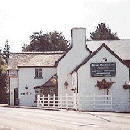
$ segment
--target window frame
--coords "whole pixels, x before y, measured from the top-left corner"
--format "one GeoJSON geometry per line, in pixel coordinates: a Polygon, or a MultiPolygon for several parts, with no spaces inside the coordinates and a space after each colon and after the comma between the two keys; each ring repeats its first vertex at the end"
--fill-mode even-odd
{"type": "Polygon", "coordinates": [[[43,77],[42,78],[43,71],[42,73],[42,68],[35,68],[35,75],[34,79],[42,79],[43,77]]]}

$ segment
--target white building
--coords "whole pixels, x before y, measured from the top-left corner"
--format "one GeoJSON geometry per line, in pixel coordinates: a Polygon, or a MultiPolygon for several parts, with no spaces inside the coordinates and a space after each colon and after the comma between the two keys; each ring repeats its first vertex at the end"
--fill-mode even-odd
{"type": "Polygon", "coordinates": [[[78,110],[87,111],[116,111],[123,112],[130,111],[130,95],[129,74],[129,70],[128,63],[126,66],[126,62],[129,63],[130,59],[130,40],[126,40],[104,41],[89,41],[85,42],[85,29],[81,28],[72,29],[72,45],[73,45],[71,50],[59,60],[58,69],[58,95],[72,94],[70,95],[76,94],[77,96],[77,104],[78,110]],[[94,101],[95,99],[101,97],[99,98],[103,97],[103,101],[99,100],[94,101]],[[123,86],[128,86],[128,90],[127,88],[123,86]],[[89,102],[89,98],[91,97],[90,101],[89,102]],[[111,100],[108,99],[111,98],[111,100]],[[87,43],[87,48],[86,46],[87,43]]]}
{"type": "Polygon", "coordinates": [[[70,74],[72,70],[84,60],[90,53],[90,52],[86,46],[86,30],[83,28],[75,28],[71,30],[73,31],[72,32],[71,37],[72,37],[71,41],[72,47],[70,51],[62,56],[59,61],[58,66],[57,75],[58,73],[58,93],[59,97],[61,95],[65,95],[67,93],[71,94],[72,93],[71,89],[72,87],[71,74],[70,74]],[[65,83],[66,81],[69,85],[68,89],[66,89],[64,85],[65,83]],[[79,44],[80,43],[82,44],[79,44]]]}
{"type": "Polygon", "coordinates": [[[35,103],[35,99],[36,100],[34,87],[39,86],[44,84],[57,73],[57,66],[56,62],[63,54],[63,52],[42,52],[44,53],[36,52],[24,52],[22,53],[12,53],[9,58],[8,68],[10,80],[10,105],[17,105],[19,104],[21,106],[32,106],[36,105],[35,103]]]}

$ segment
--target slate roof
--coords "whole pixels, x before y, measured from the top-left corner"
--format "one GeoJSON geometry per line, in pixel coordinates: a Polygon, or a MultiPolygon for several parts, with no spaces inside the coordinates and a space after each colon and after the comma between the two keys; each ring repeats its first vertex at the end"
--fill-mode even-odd
{"type": "Polygon", "coordinates": [[[129,66],[125,64],[127,63],[123,62],[125,61],[121,59],[115,52],[110,49],[112,48],[109,48],[104,42],[100,47],[96,48],[98,49],[94,51],[86,58],[77,66],[75,68],[71,73],[71,74],[75,71],[77,71],[80,67],[86,63],[95,55],[104,47],[107,49],[105,50],[108,50],[111,54],[115,56],[115,58],[117,58],[120,62],[128,67],[129,66]]]}
{"type": "MultiPolygon", "coordinates": [[[[86,49],[91,53],[95,51],[104,43],[110,48],[111,48],[111,50],[115,52],[122,60],[126,61],[129,65],[130,67],[130,39],[123,39],[119,40],[92,40],[86,41],[86,49]],[[129,64],[128,62],[129,60],[129,64]]],[[[72,49],[72,47],[65,53],[64,54],[58,61],[58,62],[63,58],[65,57],[68,52],[72,49]]]]}
{"type": "Polygon", "coordinates": [[[36,89],[46,87],[50,87],[48,86],[55,87],[57,84],[57,75],[56,74],[53,76],[45,83],[43,85],[34,87],[34,89],[36,89]]]}
{"type": "Polygon", "coordinates": [[[8,70],[11,69],[18,69],[18,67],[38,67],[42,66],[42,67],[46,66],[44,67],[49,67],[56,66],[56,61],[58,61],[58,59],[65,53],[62,51],[58,51],[54,52],[29,52],[15,53],[11,53],[9,58],[8,65],[8,70]]]}
{"type": "Polygon", "coordinates": [[[106,40],[102,41],[104,40],[98,41],[86,41],[87,46],[90,50],[91,51],[93,52],[97,50],[97,48],[99,48],[104,42],[113,52],[114,50],[114,53],[118,55],[122,60],[130,60],[130,39],[122,39],[120,40],[106,40]]]}

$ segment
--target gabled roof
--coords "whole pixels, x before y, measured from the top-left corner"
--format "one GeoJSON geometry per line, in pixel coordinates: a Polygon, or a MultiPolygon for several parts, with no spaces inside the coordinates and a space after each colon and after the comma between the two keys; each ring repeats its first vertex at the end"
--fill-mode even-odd
{"type": "MultiPolygon", "coordinates": [[[[107,50],[113,55],[122,63],[125,65],[126,65],[124,61],[117,55],[113,52],[115,51],[112,51],[104,42],[97,50],[92,53],[86,58],[85,59],[82,63],[81,61],[81,65],[80,63],[71,73],[73,73],[73,72],[78,70],[80,67],[86,63],[95,55],[104,47],[107,49],[105,50],[107,50]]],[[[127,65],[127,67],[128,67],[128,66],[127,65]]]]}
{"type": "Polygon", "coordinates": [[[47,82],[42,85],[34,87],[34,89],[35,89],[46,87],[50,87],[48,86],[55,87],[57,84],[57,75],[56,74],[50,78],[47,82]]]}
{"type": "Polygon", "coordinates": [[[98,48],[104,43],[113,51],[122,59],[125,60],[130,60],[130,39],[122,39],[120,40],[97,40],[87,41],[86,43],[88,48],[93,52],[97,50],[97,48],[98,48]]]}
{"type": "MultiPolygon", "coordinates": [[[[86,43],[86,48],[90,53],[95,51],[104,43],[116,53],[121,59],[126,60],[130,60],[130,39],[122,39],[118,40],[87,40],[86,43]]],[[[68,52],[72,49],[72,47],[67,51],[66,52],[58,61],[58,62],[65,57],[68,52]]]]}
{"type": "Polygon", "coordinates": [[[55,52],[31,52],[15,53],[11,53],[9,58],[8,65],[8,70],[11,69],[18,69],[18,67],[52,67],[56,66],[56,61],[58,61],[58,59],[65,53],[62,51],[57,51],[55,52]]]}

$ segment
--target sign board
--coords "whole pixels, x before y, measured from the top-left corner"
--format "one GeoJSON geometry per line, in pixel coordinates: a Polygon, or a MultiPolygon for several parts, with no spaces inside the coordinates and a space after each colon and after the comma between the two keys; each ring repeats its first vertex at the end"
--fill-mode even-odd
{"type": "Polygon", "coordinates": [[[116,76],[116,63],[112,62],[108,63],[92,63],[90,64],[90,68],[91,76],[94,77],[112,77],[116,76]]]}
{"type": "Polygon", "coordinates": [[[9,76],[12,77],[16,77],[17,75],[17,71],[13,70],[9,70],[9,76]]]}

